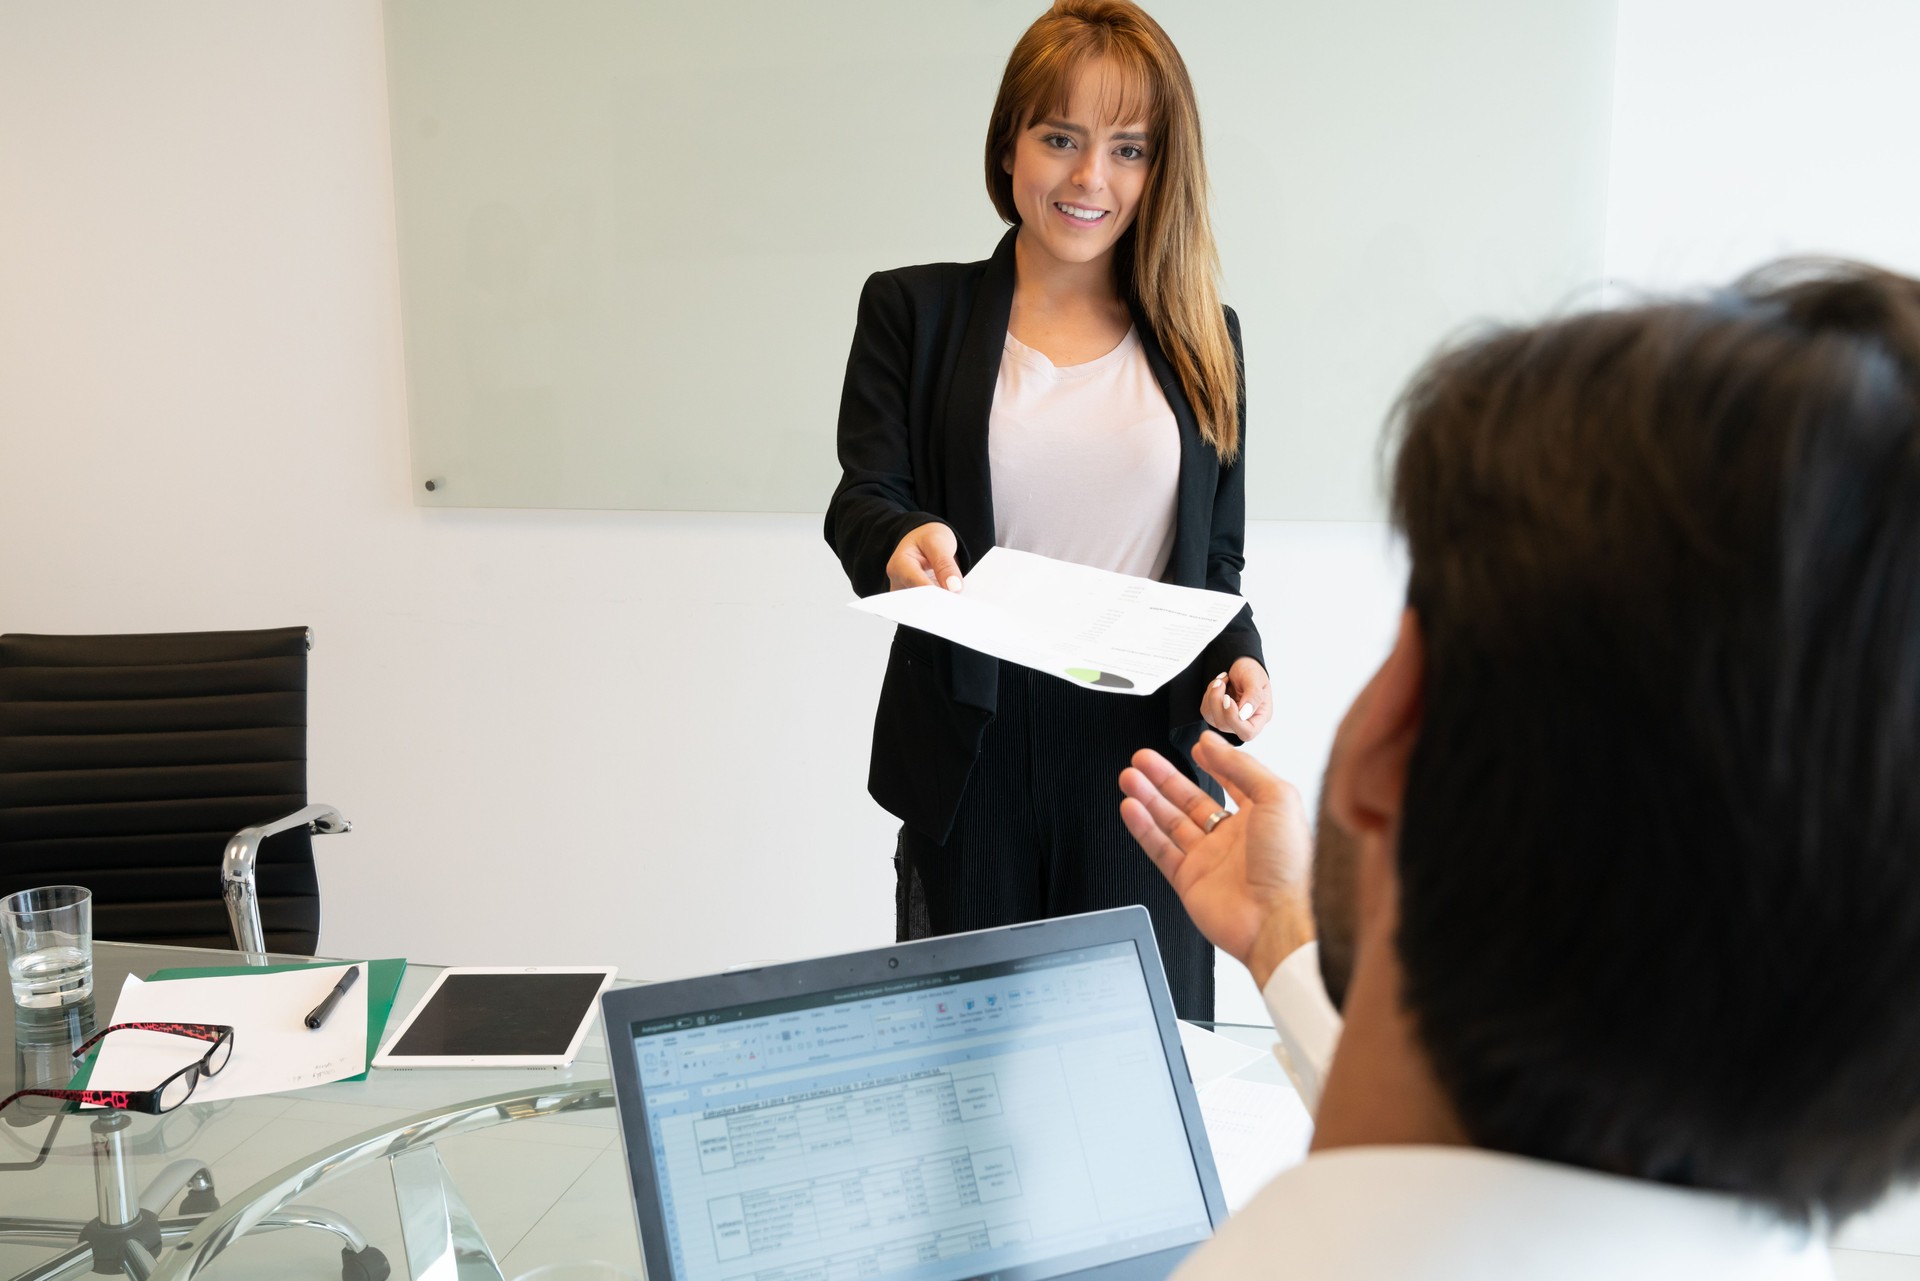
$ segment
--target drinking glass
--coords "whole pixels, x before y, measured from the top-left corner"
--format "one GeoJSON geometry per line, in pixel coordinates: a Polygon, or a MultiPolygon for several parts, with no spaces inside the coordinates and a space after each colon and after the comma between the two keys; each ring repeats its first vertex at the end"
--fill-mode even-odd
{"type": "Polygon", "coordinates": [[[80,886],[58,885],[23,890],[0,900],[0,926],[15,1005],[29,1009],[57,1007],[86,1000],[92,994],[92,894],[80,886]]]}

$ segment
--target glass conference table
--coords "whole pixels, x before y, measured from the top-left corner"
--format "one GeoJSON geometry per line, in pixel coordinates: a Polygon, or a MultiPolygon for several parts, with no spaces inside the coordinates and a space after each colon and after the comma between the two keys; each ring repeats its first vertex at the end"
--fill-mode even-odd
{"type": "MultiPolygon", "coordinates": [[[[421,1281],[509,1281],[544,1264],[599,1259],[642,1274],[602,1035],[597,1027],[571,1069],[374,1070],[367,1078],[274,1095],[186,1105],[163,1116],[65,1110],[52,1100],[22,1099],[0,1114],[0,1278],[38,1281],[95,1275],[96,1251],[109,1276],[377,1280],[384,1275],[421,1281]]],[[[0,1024],[12,1052],[12,1089],[68,1083],[71,1046],[106,1023],[125,976],[172,967],[237,964],[235,953],[96,942],[94,1003],[65,1020],[15,1008],[0,1024]]],[[[397,1019],[426,991],[438,968],[409,965],[393,1009],[397,1019]]],[[[1285,1080],[1270,1055],[1235,1076],[1285,1080]]],[[[1222,1029],[1244,1043],[1266,1045],[1271,1028],[1222,1029]]]]}

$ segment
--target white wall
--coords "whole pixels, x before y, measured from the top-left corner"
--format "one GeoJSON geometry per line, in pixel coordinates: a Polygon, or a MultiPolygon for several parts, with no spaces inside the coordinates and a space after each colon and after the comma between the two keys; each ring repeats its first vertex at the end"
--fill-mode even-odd
{"type": "MultiPolygon", "coordinates": [[[[867,734],[887,642],[886,626],[841,608],[849,592],[811,517],[420,510],[411,501],[380,19],[377,0],[173,0],[167,3],[0,3],[0,630],[56,632],[313,625],[311,791],[352,816],[356,832],[321,842],[325,951],[476,963],[578,958],[656,977],[890,940],[892,823],[863,793],[867,734]]],[[[1381,526],[1264,523],[1250,529],[1248,590],[1265,628],[1278,689],[1277,717],[1258,751],[1312,790],[1336,716],[1390,640],[1402,575],[1381,526]]],[[[1223,1008],[1255,1013],[1248,983],[1223,998],[1223,1008]]]]}
{"type": "Polygon", "coordinates": [[[1619,0],[1607,241],[1608,276],[1630,288],[1675,288],[1724,281],[1766,260],[1786,254],[1819,253],[1861,258],[1920,274],[1920,168],[1913,159],[1920,114],[1920,80],[1912,66],[1920,41],[1920,4],[1902,0],[1619,0]]]}

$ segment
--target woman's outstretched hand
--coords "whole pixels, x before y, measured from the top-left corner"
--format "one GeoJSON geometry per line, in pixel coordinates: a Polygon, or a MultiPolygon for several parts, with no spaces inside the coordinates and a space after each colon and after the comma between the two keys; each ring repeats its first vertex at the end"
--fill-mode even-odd
{"type": "Polygon", "coordinates": [[[1227,672],[1222,673],[1209,683],[1202,696],[1200,714],[1209,726],[1223,733],[1233,733],[1243,741],[1251,741],[1265,726],[1272,716],[1272,692],[1269,678],[1261,663],[1250,657],[1243,657],[1236,660],[1227,672]]]}
{"type": "Polygon", "coordinates": [[[890,591],[923,586],[943,586],[956,593],[962,589],[962,577],[956,560],[957,540],[951,528],[941,522],[929,522],[913,529],[901,540],[885,566],[890,591]]]}

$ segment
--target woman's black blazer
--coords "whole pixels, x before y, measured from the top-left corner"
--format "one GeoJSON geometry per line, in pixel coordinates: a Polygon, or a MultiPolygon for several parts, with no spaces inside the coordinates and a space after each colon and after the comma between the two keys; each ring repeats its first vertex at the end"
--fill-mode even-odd
{"type": "MultiPolygon", "coordinates": [[[[956,535],[963,574],[995,543],[987,430],[1014,294],[1014,231],[1008,232],[989,261],[915,266],[871,275],[863,289],[840,409],[837,446],[843,473],[826,513],[825,536],[861,597],[888,591],[885,566],[904,534],[927,521],[945,522],[956,535]]],[[[883,807],[928,838],[944,844],[996,701],[998,665],[993,658],[904,626],[896,631],[876,716],[868,790],[883,807]]],[[[1244,560],[1244,392],[1241,397],[1242,452],[1227,466],[1201,437],[1190,403],[1151,329],[1136,310],[1135,321],[1145,353],[1177,421],[1182,445],[1175,536],[1163,582],[1238,593],[1244,560]]],[[[1198,710],[1204,684],[1242,655],[1265,661],[1250,609],[1243,609],[1194,665],[1168,685],[1170,740],[1182,765],[1203,727],[1198,710]]],[[[1229,308],[1226,316],[1237,354],[1241,351],[1238,320],[1229,308]]]]}

